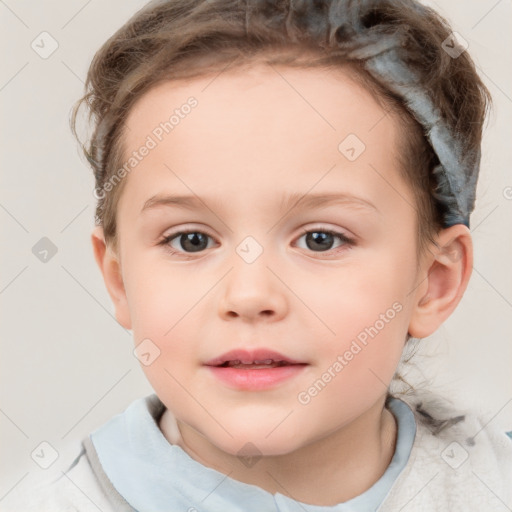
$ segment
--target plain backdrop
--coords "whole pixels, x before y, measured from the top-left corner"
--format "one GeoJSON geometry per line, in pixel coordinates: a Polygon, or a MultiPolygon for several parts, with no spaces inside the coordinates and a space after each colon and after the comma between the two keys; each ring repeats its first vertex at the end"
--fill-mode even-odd
{"type": "MultiPolygon", "coordinates": [[[[0,216],[2,244],[0,271],[1,341],[0,431],[1,435],[0,499],[27,475],[45,471],[30,455],[50,443],[62,463],[76,454],[79,441],[134,400],[153,392],[133,354],[133,338],[114,319],[112,306],[92,253],[90,234],[94,224],[93,175],[80,155],[68,126],[70,107],[82,94],[86,71],[95,52],[129,17],[145,4],[145,0],[68,0],[41,1],[0,0],[3,55],[0,74],[1,136],[0,216]],[[51,44],[59,46],[45,59],[39,53],[52,50],[51,44]],[[48,251],[46,262],[41,261],[41,247],[48,251]],[[43,36],[46,43],[34,49],[43,36]]],[[[476,210],[471,221],[475,252],[474,270],[468,289],[457,310],[436,334],[420,342],[424,355],[415,360],[433,390],[453,399],[458,405],[477,409],[485,421],[512,431],[512,149],[511,0],[485,1],[448,0],[430,3],[451,21],[453,27],[469,44],[469,50],[493,96],[495,108],[486,128],[476,210]]]]}

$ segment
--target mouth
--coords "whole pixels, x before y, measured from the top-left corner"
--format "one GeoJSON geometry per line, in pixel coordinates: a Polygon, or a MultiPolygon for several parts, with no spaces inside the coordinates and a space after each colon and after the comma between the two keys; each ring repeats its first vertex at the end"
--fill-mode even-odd
{"type": "Polygon", "coordinates": [[[215,366],[221,368],[226,368],[247,369],[249,370],[274,368],[284,366],[290,366],[294,364],[283,360],[275,361],[271,359],[263,360],[248,362],[243,362],[240,360],[231,360],[227,361],[222,364],[215,366]]]}
{"type": "Polygon", "coordinates": [[[299,376],[309,364],[305,362],[292,359],[276,352],[265,349],[261,349],[250,352],[245,350],[235,350],[224,354],[205,363],[205,365],[217,379],[225,385],[235,390],[257,392],[272,389],[285,382],[299,376]]]}
{"type": "Polygon", "coordinates": [[[206,366],[211,366],[221,368],[231,368],[252,370],[259,369],[267,369],[285,366],[302,365],[306,365],[307,363],[295,360],[274,351],[266,349],[259,349],[254,351],[240,350],[235,350],[228,352],[205,363],[206,366]]]}

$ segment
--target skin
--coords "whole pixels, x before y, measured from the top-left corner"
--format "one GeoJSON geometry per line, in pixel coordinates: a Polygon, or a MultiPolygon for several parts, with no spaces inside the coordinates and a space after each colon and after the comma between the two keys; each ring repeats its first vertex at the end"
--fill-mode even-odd
{"type": "Polygon", "coordinates": [[[135,345],[148,337],[162,353],[143,371],[167,409],[158,425],[169,441],[174,416],[181,434],[180,446],[196,460],[235,479],[290,496],[305,503],[328,506],[348,500],[364,492],[380,478],[391,461],[396,445],[395,419],[384,406],[385,394],[398,364],[407,333],[419,338],[432,334],[456,307],[466,288],[472,268],[472,246],[469,230],[461,224],[442,231],[420,262],[416,258],[416,217],[413,194],[399,174],[397,164],[398,120],[386,113],[373,97],[342,70],[273,68],[259,63],[244,72],[225,71],[212,80],[212,76],[159,84],[140,98],[129,113],[125,148],[135,151],[158,124],[193,95],[199,103],[128,175],[117,210],[119,252],[106,245],[100,226],[92,234],[94,252],[121,325],[133,331],[135,345]],[[263,392],[233,390],[215,377],[202,363],[231,349],[266,347],[308,364],[299,375],[263,392]],[[396,303],[402,308],[354,358],[307,404],[299,403],[298,394],[310,388],[363,331],[396,303]],[[300,202],[283,209],[282,198],[290,192],[350,194],[370,202],[374,207],[340,201],[324,207],[302,208],[300,202]],[[144,203],[155,194],[197,195],[206,207],[192,208],[161,206],[140,213],[144,203]],[[200,252],[193,252],[177,238],[169,243],[178,254],[170,254],[160,242],[164,236],[189,228],[210,236],[200,252]],[[304,230],[334,230],[356,241],[352,246],[335,237],[325,242],[326,252],[307,242],[304,230]],[[354,161],[347,160],[337,146],[351,132],[363,140],[367,149],[354,161]],[[250,265],[235,250],[248,235],[255,239],[264,252],[250,265]],[[249,442],[260,459],[249,468],[237,453],[249,442]]]}

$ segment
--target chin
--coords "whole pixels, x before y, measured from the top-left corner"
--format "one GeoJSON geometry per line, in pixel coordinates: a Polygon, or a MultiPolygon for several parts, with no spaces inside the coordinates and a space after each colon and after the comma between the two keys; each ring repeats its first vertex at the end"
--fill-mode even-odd
{"type": "Polygon", "coordinates": [[[210,439],[210,441],[223,451],[232,455],[244,458],[248,458],[268,456],[276,456],[288,454],[296,450],[301,446],[296,437],[288,434],[284,435],[276,435],[272,434],[266,438],[267,429],[261,429],[255,433],[239,432],[234,438],[224,437],[222,440],[210,439]]]}

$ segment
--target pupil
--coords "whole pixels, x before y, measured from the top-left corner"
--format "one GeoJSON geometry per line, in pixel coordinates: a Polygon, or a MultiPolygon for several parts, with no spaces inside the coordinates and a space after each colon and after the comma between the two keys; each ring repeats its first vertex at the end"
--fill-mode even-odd
{"type": "Polygon", "coordinates": [[[306,241],[308,248],[312,249],[318,249],[321,251],[329,250],[332,245],[332,240],[333,236],[329,233],[321,232],[311,232],[306,235],[306,241]],[[326,245],[324,244],[327,239],[329,243],[326,245]]]}
{"type": "Polygon", "coordinates": [[[207,245],[207,238],[203,234],[199,233],[187,233],[181,235],[181,239],[180,242],[183,248],[188,251],[190,248],[190,252],[196,252],[204,249],[207,245]],[[204,247],[201,245],[204,244],[204,247]]]}

